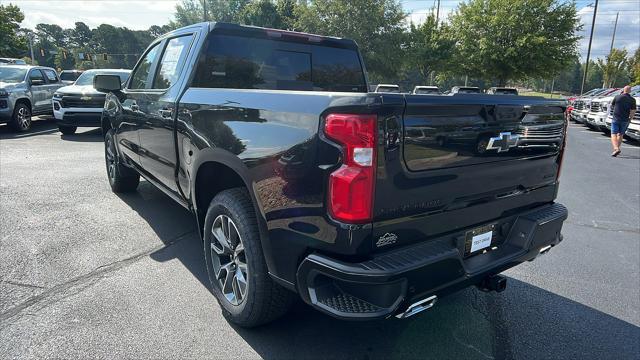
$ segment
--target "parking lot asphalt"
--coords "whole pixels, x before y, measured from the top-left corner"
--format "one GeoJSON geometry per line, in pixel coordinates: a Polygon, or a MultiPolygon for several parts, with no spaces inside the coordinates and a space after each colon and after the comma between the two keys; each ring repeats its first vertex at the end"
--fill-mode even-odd
{"type": "Polygon", "coordinates": [[[502,294],[484,293],[472,288],[439,300],[434,308],[407,320],[394,319],[371,322],[343,322],[325,316],[299,303],[284,319],[250,331],[227,324],[208,289],[200,242],[190,214],[144,180],[137,193],[117,196],[110,191],[105,173],[101,135],[97,129],[81,129],[77,135],[61,136],[52,120],[34,121],[31,132],[16,135],[0,125],[0,358],[180,358],[293,359],[316,358],[381,359],[637,359],[640,353],[640,151],[638,144],[624,143],[622,157],[611,158],[608,137],[575,124],[571,124],[558,201],[569,207],[570,215],[564,227],[565,240],[543,257],[507,271],[508,287],[502,294]]]}

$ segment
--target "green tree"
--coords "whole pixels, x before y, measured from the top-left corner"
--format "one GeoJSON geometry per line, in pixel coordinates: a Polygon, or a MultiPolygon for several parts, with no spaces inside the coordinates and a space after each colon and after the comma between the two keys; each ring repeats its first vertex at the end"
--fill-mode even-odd
{"type": "MultiPolygon", "coordinates": [[[[585,92],[594,88],[601,88],[603,83],[604,77],[602,70],[598,65],[596,61],[590,59],[589,66],[587,76],[585,80],[585,84],[584,89],[585,92]]],[[[584,72],[586,62],[581,65],[581,79],[584,72]]]]}
{"type": "Polygon", "coordinates": [[[92,34],[91,29],[83,22],[75,22],[75,28],[70,30],[69,38],[69,42],[71,46],[78,48],[87,48],[91,46],[92,34]]]}
{"type": "Polygon", "coordinates": [[[242,24],[273,28],[284,29],[286,26],[285,19],[281,16],[275,3],[270,0],[257,0],[249,3],[244,7],[240,15],[240,19],[242,24]]]}
{"type": "Polygon", "coordinates": [[[60,49],[60,51],[55,55],[54,60],[55,68],[65,70],[71,69],[75,69],[76,65],[75,59],[72,53],[65,49],[60,49]],[[64,56],[66,52],[66,57],[64,56]]]}
{"type": "Polygon", "coordinates": [[[395,81],[403,63],[404,55],[403,44],[405,40],[405,20],[406,16],[399,2],[395,0],[315,0],[309,4],[301,3],[296,9],[297,17],[295,29],[317,34],[334,36],[352,39],[356,41],[364,58],[370,77],[374,82],[383,81],[395,81]]]}
{"type": "Polygon", "coordinates": [[[435,16],[429,15],[423,23],[417,26],[411,23],[408,38],[409,40],[406,46],[408,55],[407,64],[410,69],[417,69],[426,80],[433,72],[445,72],[449,69],[455,49],[455,41],[451,35],[451,31],[445,23],[438,27],[435,16]]]}
{"type": "Polygon", "coordinates": [[[503,86],[509,80],[519,80],[531,77],[536,78],[551,78],[561,71],[571,65],[572,60],[577,56],[577,43],[579,39],[577,32],[581,27],[574,3],[557,0],[471,0],[460,5],[450,19],[451,26],[458,45],[459,71],[492,80],[503,86]]]}
{"type": "Polygon", "coordinates": [[[624,49],[612,49],[609,55],[606,56],[605,60],[601,59],[597,60],[598,67],[602,70],[603,76],[603,87],[614,87],[616,80],[621,78],[627,67],[627,51],[624,49]]]}
{"type": "Polygon", "coordinates": [[[15,57],[20,57],[26,54],[27,50],[27,42],[26,38],[19,36],[18,31],[20,28],[20,23],[24,20],[24,16],[19,7],[11,4],[7,5],[0,5],[0,56],[15,57]]]}
{"type": "MultiPolygon", "coordinates": [[[[242,12],[245,5],[249,3],[249,0],[205,0],[207,7],[207,18],[209,21],[230,22],[240,22],[242,12]]],[[[176,6],[175,19],[175,26],[180,27],[198,23],[203,21],[204,11],[202,5],[202,0],[183,0],[176,6]]]]}
{"type": "Polygon", "coordinates": [[[629,72],[631,76],[631,80],[633,85],[640,85],[640,48],[637,48],[632,57],[631,56],[628,62],[629,64],[629,72]]]}
{"type": "Polygon", "coordinates": [[[297,4],[296,0],[276,0],[276,6],[277,10],[281,17],[283,22],[283,29],[291,30],[295,30],[295,26],[297,18],[296,14],[297,10],[297,4]]]}
{"type": "Polygon", "coordinates": [[[156,38],[175,29],[175,27],[170,24],[169,24],[161,26],[155,25],[154,25],[149,28],[147,32],[152,38],[156,38]]]}
{"type": "Polygon", "coordinates": [[[58,47],[66,47],[68,44],[68,33],[61,27],[57,25],[40,23],[36,25],[36,34],[39,39],[47,42],[53,44],[58,47]]]}

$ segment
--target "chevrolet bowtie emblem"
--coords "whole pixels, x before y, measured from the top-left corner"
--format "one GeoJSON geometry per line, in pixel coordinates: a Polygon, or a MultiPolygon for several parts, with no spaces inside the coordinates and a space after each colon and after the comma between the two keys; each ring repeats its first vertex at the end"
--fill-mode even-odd
{"type": "Polygon", "coordinates": [[[91,97],[87,96],[82,96],[80,99],[84,101],[87,101],[92,99],[91,97]]]}
{"type": "Polygon", "coordinates": [[[497,150],[498,153],[507,151],[511,148],[518,146],[519,136],[517,135],[513,135],[509,132],[503,132],[498,135],[500,136],[490,138],[486,150],[497,150]]]}

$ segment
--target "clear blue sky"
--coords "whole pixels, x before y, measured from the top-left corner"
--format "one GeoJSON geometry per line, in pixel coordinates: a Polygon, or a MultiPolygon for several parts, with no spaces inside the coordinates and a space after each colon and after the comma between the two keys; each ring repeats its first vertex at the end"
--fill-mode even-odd
{"type": "MultiPolygon", "coordinates": [[[[58,24],[63,27],[72,27],[76,21],[82,21],[93,27],[105,22],[117,26],[125,26],[132,29],[146,29],[152,25],[163,25],[171,19],[178,0],[0,0],[2,4],[12,3],[20,6],[25,13],[25,20],[22,25],[31,28],[41,22],[58,24]]],[[[640,44],[640,0],[600,0],[592,50],[592,57],[603,57],[608,53],[613,32],[613,24],[616,16],[616,12],[620,11],[615,47],[625,47],[632,53],[640,44]]],[[[420,22],[435,5],[438,0],[399,0],[414,22],[420,22]]],[[[596,0],[578,0],[576,3],[584,26],[581,35],[585,36],[580,45],[580,52],[585,58],[593,10],[590,6],[596,0]]],[[[441,0],[441,17],[445,18],[461,1],[457,0],[441,0]]]]}

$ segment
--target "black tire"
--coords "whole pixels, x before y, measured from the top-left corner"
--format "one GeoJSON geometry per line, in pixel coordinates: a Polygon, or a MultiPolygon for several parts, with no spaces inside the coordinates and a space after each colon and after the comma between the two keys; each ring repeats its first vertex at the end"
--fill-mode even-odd
{"type": "Polygon", "coordinates": [[[139,174],[133,170],[121,164],[115,147],[114,134],[112,129],[109,129],[105,135],[105,161],[109,183],[113,192],[118,193],[132,192],[136,190],[139,184],[140,178],[139,174]]]}
{"type": "Polygon", "coordinates": [[[24,102],[18,102],[15,107],[13,113],[12,118],[9,124],[12,129],[18,132],[23,132],[29,130],[31,126],[32,118],[31,120],[32,115],[30,107],[24,102]]]}
{"type": "Polygon", "coordinates": [[[65,126],[59,125],[58,128],[61,133],[65,135],[71,135],[76,133],[77,127],[75,126],[65,126]]]}
{"type": "MultiPolygon", "coordinates": [[[[243,327],[254,327],[270,322],[283,315],[287,312],[294,300],[295,294],[274,282],[268,273],[267,267],[262,250],[258,226],[251,199],[246,189],[242,188],[234,188],[219,192],[211,202],[207,211],[204,228],[204,245],[205,261],[212,291],[220,306],[224,317],[229,321],[243,327]],[[231,255],[226,255],[232,270],[232,276],[233,292],[232,299],[236,299],[237,304],[224,295],[222,281],[229,280],[228,273],[218,272],[220,279],[216,276],[215,261],[220,270],[223,255],[217,254],[213,247],[221,244],[213,234],[214,224],[226,217],[234,224],[227,223],[227,229],[233,228],[237,229],[236,245],[231,249],[231,255]],[[245,292],[243,296],[235,296],[236,288],[240,288],[239,282],[233,274],[237,273],[242,262],[246,271],[245,292]],[[243,252],[238,254],[238,243],[243,245],[243,252]],[[232,264],[236,255],[240,259],[236,266],[232,264]]],[[[233,244],[233,239],[228,242],[233,244]]]]}

